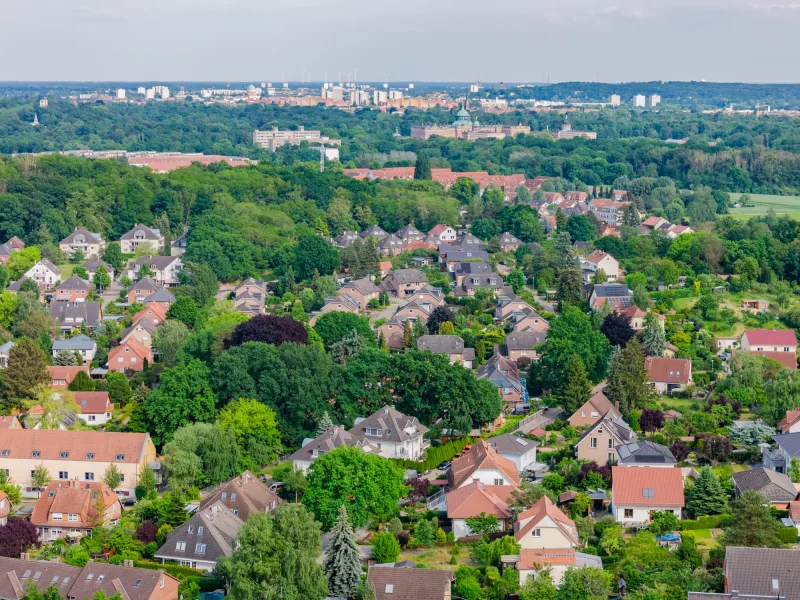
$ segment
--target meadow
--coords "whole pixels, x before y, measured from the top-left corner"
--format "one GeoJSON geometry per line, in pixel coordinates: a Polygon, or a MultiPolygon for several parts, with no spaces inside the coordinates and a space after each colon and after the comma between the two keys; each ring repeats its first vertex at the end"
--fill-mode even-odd
{"type": "MultiPolygon", "coordinates": [[[[793,218],[800,219],[800,196],[789,196],[758,194],[749,194],[754,206],[750,207],[734,208],[730,210],[730,214],[735,217],[745,219],[755,216],[765,215],[771,207],[778,214],[786,214],[793,218]]],[[[730,193],[732,203],[736,203],[742,194],[738,193],[730,193]]]]}

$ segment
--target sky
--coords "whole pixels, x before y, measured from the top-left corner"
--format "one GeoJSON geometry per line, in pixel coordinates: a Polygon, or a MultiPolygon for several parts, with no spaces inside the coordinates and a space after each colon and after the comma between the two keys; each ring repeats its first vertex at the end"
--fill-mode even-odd
{"type": "Polygon", "coordinates": [[[356,68],[359,81],[421,81],[503,81],[510,82],[699,80],[757,82],[800,82],[800,52],[795,41],[800,23],[800,0],[391,0],[23,0],[0,0],[0,80],[53,81],[205,81],[270,82],[299,81],[304,71],[313,81],[346,79],[356,68]]]}

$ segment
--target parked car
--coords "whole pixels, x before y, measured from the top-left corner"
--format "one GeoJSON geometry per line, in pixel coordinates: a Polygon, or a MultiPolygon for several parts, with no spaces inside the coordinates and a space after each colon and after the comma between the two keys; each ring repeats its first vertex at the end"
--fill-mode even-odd
{"type": "Polygon", "coordinates": [[[461,453],[461,455],[463,455],[467,453],[473,447],[470,445],[466,445],[468,446],[465,446],[461,453]]]}
{"type": "Polygon", "coordinates": [[[527,413],[531,411],[531,404],[527,403],[519,403],[521,404],[517,404],[514,408],[514,413],[517,414],[523,414],[527,413]]]}
{"type": "Polygon", "coordinates": [[[269,489],[273,492],[277,492],[280,488],[284,486],[284,482],[272,482],[274,483],[270,484],[269,489]]]}
{"type": "Polygon", "coordinates": [[[449,469],[451,465],[451,461],[444,461],[438,465],[437,469],[445,471],[445,470],[449,469]]]}

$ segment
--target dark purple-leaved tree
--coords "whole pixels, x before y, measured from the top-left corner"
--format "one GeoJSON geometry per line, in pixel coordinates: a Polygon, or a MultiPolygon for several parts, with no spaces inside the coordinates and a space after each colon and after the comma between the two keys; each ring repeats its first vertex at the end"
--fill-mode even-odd
{"type": "Polygon", "coordinates": [[[0,556],[16,558],[19,558],[21,553],[25,552],[30,548],[39,546],[39,537],[37,528],[28,521],[20,518],[9,517],[5,526],[0,526],[0,556]]]}
{"type": "Polygon", "coordinates": [[[600,328],[600,330],[608,339],[612,346],[617,346],[624,347],[627,343],[635,334],[628,317],[619,313],[612,313],[606,316],[600,328]]]}
{"type": "Polygon", "coordinates": [[[262,342],[278,346],[283,343],[288,342],[303,344],[309,343],[307,330],[303,324],[289,317],[281,317],[270,315],[258,315],[236,326],[230,340],[226,341],[226,348],[235,347],[250,341],[262,342]]]}
{"type": "Polygon", "coordinates": [[[643,409],[639,419],[639,424],[643,432],[653,432],[662,428],[664,419],[662,412],[656,409],[650,409],[647,408],[643,409]]]}

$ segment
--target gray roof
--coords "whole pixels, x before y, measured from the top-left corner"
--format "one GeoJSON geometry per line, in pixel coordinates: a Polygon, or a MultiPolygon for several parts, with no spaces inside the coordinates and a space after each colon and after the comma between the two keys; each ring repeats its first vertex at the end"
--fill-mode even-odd
{"type": "Polygon", "coordinates": [[[668,447],[646,440],[617,446],[616,450],[619,457],[619,464],[674,464],[678,463],[668,447]]]}
{"type": "Polygon", "coordinates": [[[800,432],[795,433],[789,433],[776,435],[772,438],[782,450],[786,454],[792,457],[800,457],[800,432]]]}
{"type": "MultiPolygon", "coordinates": [[[[364,419],[356,419],[355,426],[348,431],[351,435],[362,437],[367,435],[365,431],[368,427],[383,430],[383,434],[375,441],[403,442],[409,439],[418,432],[420,436],[429,430],[414,417],[409,417],[401,413],[391,406],[385,406],[364,419]]],[[[370,441],[370,437],[366,437],[366,441],[370,441]]]]}
{"type": "Polygon", "coordinates": [[[621,417],[615,417],[610,410],[602,418],[597,420],[594,424],[589,427],[579,439],[576,445],[580,443],[592,433],[596,429],[604,425],[613,437],[621,442],[626,444],[637,439],[637,435],[621,417]]]}
{"type": "Polygon", "coordinates": [[[4,355],[8,355],[13,347],[16,345],[12,340],[1,345],[0,346],[0,354],[4,355]]]}
{"type": "Polygon", "coordinates": [[[280,501],[277,495],[263,482],[249,471],[245,471],[239,475],[221,484],[200,502],[199,509],[205,509],[219,502],[239,516],[246,523],[250,514],[272,512],[276,509],[280,501]]]}
{"type": "Polygon", "coordinates": [[[76,275],[73,275],[66,280],[60,283],[56,289],[77,290],[87,290],[90,288],[90,284],[86,281],[76,275]]]}
{"type": "Polygon", "coordinates": [[[61,275],[61,270],[53,263],[46,258],[42,258],[39,262],[49,269],[51,271],[59,276],[61,275]]]}
{"type": "Polygon", "coordinates": [[[158,270],[163,270],[174,262],[181,260],[179,256],[149,256],[140,258],[130,265],[131,269],[137,265],[141,266],[145,264],[151,265],[158,270]]]}
{"type": "MultiPolygon", "coordinates": [[[[121,236],[120,240],[131,240],[138,234],[143,237],[144,240],[157,241],[161,238],[160,230],[145,226],[137,223],[132,229],[121,236]]],[[[140,236],[135,239],[142,239],[140,236]]]]}
{"type": "Polygon", "coordinates": [[[429,278],[419,269],[398,269],[390,272],[386,277],[391,277],[398,283],[414,283],[418,282],[427,283],[429,278]]]}
{"type": "Polygon", "coordinates": [[[506,337],[505,344],[509,350],[527,350],[532,349],[537,345],[544,343],[547,338],[547,332],[539,332],[528,330],[526,331],[509,333],[506,337]]]}
{"type": "Polygon", "coordinates": [[[442,255],[447,262],[460,262],[477,260],[481,260],[487,262],[489,261],[489,256],[486,251],[478,250],[460,250],[451,248],[443,251],[440,247],[440,255],[442,255]]]}
{"type": "Polygon", "coordinates": [[[345,231],[341,234],[333,238],[334,243],[340,247],[344,247],[348,246],[354,242],[355,240],[359,239],[359,233],[352,231],[345,231]]]}
{"type": "Polygon", "coordinates": [[[220,501],[204,508],[200,509],[187,521],[169,532],[166,542],[155,554],[156,558],[179,560],[191,560],[214,561],[220,557],[232,555],[235,545],[235,541],[239,531],[244,522],[220,501]],[[177,550],[177,543],[185,543],[185,549],[177,550]]]}
{"type": "Polygon", "coordinates": [[[720,593],[698,592],[693,592],[689,591],[687,596],[687,600],[785,600],[786,596],[781,593],[778,597],[774,594],[768,595],[760,595],[732,593],[720,593]]]}
{"type": "Polygon", "coordinates": [[[360,237],[363,238],[372,237],[381,238],[387,237],[389,234],[379,226],[373,225],[360,233],[360,237]]]}
{"type": "Polygon", "coordinates": [[[520,244],[523,243],[517,238],[508,232],[504,232],[500,237],[500,244],[509,244],[513,243],[520,244]]]}
{"type": "Polygon", "coordinates": [[[378,242],[378,248],[384,249],[401,248],[405,246],[405,242],[396,236],[392,234],[384,237],[378,242]]]}
{"type": "Polygon", "coordinates": [[[167,302],[172,303],[176,301],[176,297],[168,290],[162,287],[153,294],[145,298],[144,303],[146,304],[150,302],[167,302]]]}
{"type": "Polygon", "coordinates": [[[90,232],[84,228],[77,228],[59,243],[66,244],[72,244],[77,236],[83,236],[83,241],[79,243],[93,243],[97,244],[102,243],[102,236],[98,233],[90,232]]]}
{"type": "Polygon", "coordinates": [[[743,594],[759,594],[775,598],[778,594],[792,600],[800,598],[800,552],[788,549],[750,548],[729,546],[726,551],[724,574],[729,589],[739,592],[741,599],[743,594]]]}
{"type": "Polygon", "coordinates": [[[94,273],[101,265],[106,269],[107,273],[111,274],[115,270],[109,264],[99,259],[90,259],[85,261],[82,266],[90,273],[94,273]]]}
{"type": "Polygon", "coordinates": [[[83,334],[79,334],[71,338],[62,340],[56,340],[53,344],[52,348],[54,351],[67,350],[89,351],[96,348],[96,343],[89,337],[83,334]]]}
{"type": "Polygon", "coordinates": [[[508,389],[514,389],[518,394],[523,395],[525,391],[520,381],[516,363],[495,353],[491,358],[484,363],[479,369],[477,375],[478,379],[486,379],[490,381],[499,388],[508,389]]]}
{"type": "Polygon", "coordinates": [[[350,281],[343,286],[343,289],[348,288],[354,289],[363,295],[367,295],[380,292],[380,289],[367,277],[350,281]]]}
{"type": "Polygon", "coordinates": [[[409,224],[399,230],[394,234],[401,239],[405,239],[410,237],[420,239],[424,239],[425,235],[413,225],[409,224]]]}
{"type": "Polygon", "coordinates": [[[510,434],[501,435],[489,438],[488,442],[494,450],[501,454],[505,454],[522,455],[527,453],[539,446],[539,442],[527,439],[523,437],[510,434]]]}
{"type": "Polygon", "coordinates": [[[157,290],[162,287],[157,283],[148,275],[142,278],[133,284],[127,291],[144,291],[157,290]]]}
{"type": "Polygon", "coordinates": [[[488,245],[477,237],[470,233],[468,233],[449,243],[450,248],[454,250],[460,250],[465,251],[470,249],[479,250],[485,250],[488,245]]]}
{"type": "Polygon", "coordinates": [[[436,354],[463,354],[464,350],[464,343],[463,339],[456,335],[423,335],[417,341],[417,350],[428,350],[436,354]]]}
{"type": "Polygon", "coordinates": [[[300,460],[309,461],[314,459],[314,451],[321,452],[329,452],[341,446],[352,446],[362,448],[367,452],[379,454],[380,450],[363,439],[363,437],[356,436],[345,430],[343,426],[335,426],[330,428],[315,438],[304,440],[302,447],[288,457],[291,460],[300,460]]]}
{"type": "Polygon", "coordinates": [[[0,256],[10,256],[13,252],[14,250],[7,244],[1,244],[0,247],[0,256]]]}
{"type": "Polygon", "coordinates": [[[631,296],[631,292],[626,285],[620,284],[603,284],[601,285],[594,285],[594,292],[597,297],[627,297],[631,296]]]}
{"type": "Polygon", "coordinates": [[[756,491],[772,502],[787,502],[794,501],[798,495],[797,489],[787,475],[762,467],[752,469],[732,474],[736,490],[740,493],[750,490],[756,491]]]}
{"type": "Polygon", "coordinates": [[[78,328],[83,321],[88,327],[92,327],[100,320],[101,310],[101,306],[99,302],[84,302],[52,301],[50,307],[50,314],[59,324],[68,324],[78,328]],[[67,318],[74,319],[68,323],[66,323],[67,318]]]}
{"type": "Polygon", "coordinates": [[[455,266],[455,273],[462,274],[483,274],[492,273],[492,265],[487,262],[479,261],[477,262],[462,262],[455,266]]]}

